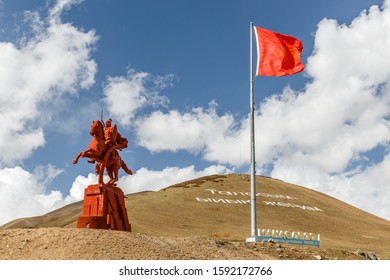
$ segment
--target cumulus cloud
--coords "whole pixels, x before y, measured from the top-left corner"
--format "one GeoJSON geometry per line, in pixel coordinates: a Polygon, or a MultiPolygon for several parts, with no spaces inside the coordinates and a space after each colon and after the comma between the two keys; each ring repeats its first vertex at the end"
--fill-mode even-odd
{"type": "Polygon", "coordinates": [[[390,90],[389,86],[390,76],[390,36],[388,32],[390,25],[390,2],[386,1],[382,9],[376,6],[371,7],[368,11],[364,11],[348,25],[339,25],[336,21],[326,19],[320,22],[315,37],[315,47],[313,55],[308,59],[307,72],[314,80],[306,86],[305,91],[298,94],[287,89],[281,95],[272,97],[263,104],[259,124],[263,121],[278,123],[285,137],[274,138],[279,155],[271,175],[296,183],[310,186],[380,215],[389,218],[390,214],[385,201],[390,199],[390,190],[387,182],[384,167],[388,165],[388,153],[383,161],[378,163],[372,162],[363,155],[377,147],[388,147],[390,138],[390,90]],[[351,168],[356,170],[351,173],[351,168]]]}
{"type": "MultiPolygon", "coordinates": [[[[390,190],[385,180],[375,179],[373,174],[378,175],[388,164],[388,153],[381,163],[365,156],[369,152],[378,147],[389,148],[390,134],[390,90],[389,86],[390,74],[390,4],[387,0],[381,8],[374,6],[364,11],[349,24],[340,24],[331,19],[324,19],[318,25],[313,53],[308,59],[306,71],[309,81],[303,89],[298,91],[287,86],[282,92],[269,97],[259,105],[255,115],[256,133],[256,159],[259,170],[266,166],[271,166],[270,175],[292,182],[315,188],[353,204],[388,218],[390,217],[390,210],[378,210],[387,208],[386,203],[390,198],[390,190]],[[380,188],[382,198],[377,197],[380,188]]],[[[212,109],[195,108],[190,112],[179,112],[173,109],[167,113],[157,112],[138,120],[136,131],[140,145],[152,151],[167,151],[186,150],[193,153],[201,153],[204,159],[224,164],[240,165],[249,163],[249,121],[247,117],[235,122],[233,116],[225,114],[220,116],[212,109]]]]}
{"type": "Polygon", "coordinates": [[[138,143],[153,152],[157,152],[167,150],[175,152],[179,150],[188,150],[192,152],[197,153],[203,150],[213,150],[212,143],[223,144],[226,137],[228,137],[234,124],[234,117],[230,114],[226,114],[222,116],[218,116],[215,102],[211,102],[209,108],[205,109],[200,107],[194,108],[188,112],[180,112],[176,110],[171,110],[166,113],[160,111],[156,111],[145,117],[137,119],[135,124],[137,135],[137,139],[138,143]]]}
{"type": "Polygon", "coordinates": [[[0,169],[0,210],[2,214],[0,217],[0,225],[19,218],[41,215],[59,208],[71,203],[82,200],[84,193],[84,189],[89,185],[97,183],[97,176],[94,174],[90,174],[86,177],[82,176],[78,176],[73,183],[71,188],[69,194],[65,194],[58,190],[48,191],[54,179],[64,171],[50,164],[45,166],[37,166],[33,172],[29,172],[18,166],[17,167],[0,169]]]}
{"type": "Polygon", "coordinates": [[[147,107],[166,106],[169,101],[167,97],[159,94],[159,92],[173,83],[174,75],[160,76],[154,76],[149,73],[143,72],[138,72],[133,69],[129,69],[126,76],[119,76],[113,77],[109,76],[107,79],[107,83],[104,88],[104,94],[105,96],[103,100],[111,116],[122,125],[127,126],[131,124],[137,112],[147,107]]]}
{"type": "Polygon", "coordinates": [[[49,21],[58,23],[59,22],[61,21],[61,14],[65,11],[70,9],[72,5],[79,4],[85,0],[57,0],[56,5],[55,5],[50,9],[49,14],[49,21]]]}
{"type": "Polygon", "coordinates": [[[357,170],[332,174],[327,173],[320,169],[314,166],[306,165],[301,164],[295,167],[285,161],[278,163],[272,172],[272,176],[278,178],[282,178],[287,181],[310,187],[333,196],[383,218],[390,220],[390,214],[387,206],[390,198],[390,192],[389,183],[390,177],[388,171],[390,167],[390,155],[387,154],[382,162],[366,167],[362,171],[358,166],[357,170]]]}
{"type": "MultiPolygon", "coordinates": [[[[88,187],[89,185],[96,184],[98,181],[98,176],[95,174],[89,173],[86,177],[81,175],[77,176],[75,180],[72,184],[69,195],[67,198],[67,202],[71,202],[79,200],[82,200],[84,196],[84,189],[88,187]]],[[[107,177],[105,177],[103,181],[108,182],[107,177]]]]}
{"type": "Polygon", "coordinates": [[[0,169],[0,210],[2,214],[0,217],[0,224],[2,224],[17,218],[39,215],[43,214],[53,209],[65,205],[62,203],[63,197],[60,191],[46,192],[46,187],[47,179],[43,179],[42,174],[50,174],[51,178],[57,174],[62,172],[51,165],[46,168],[41,166],[35,175],[19,167],[0,169]]]}
{"type": "MultiPolygon", "coordinates": [[[[47,18],[42,18],[38,12],[30,11],[25,13],[26,24],[31,26],[31,33],[23,38],[17,43],[0,41],[0,85],[0,116],[2,123],[0,130],[0,165],[17,163],[29,157],[35,149],[45,144],[44,131],[37,120],[41,117],[42,109],[44,105],[67,94],[74,94],[80,89],[89,88],[94,82],[94,76],[97,70],[96,62],[91,58],[91,51],[97,40],[94,30],[85,32],[68,23],[62,23],[60,18],[61,12],[72,4],[80,1],[60,0],[50,9],[47,18]]],[[[44,113],[49,114],[57,109],[46,105],[44,113]]]]}

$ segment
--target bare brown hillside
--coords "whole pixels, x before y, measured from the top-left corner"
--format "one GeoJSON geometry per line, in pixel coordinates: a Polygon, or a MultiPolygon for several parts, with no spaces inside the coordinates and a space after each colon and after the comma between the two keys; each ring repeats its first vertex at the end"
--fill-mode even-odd
{"type": "Polygon", "coordinates": [[[79,229],[75,228],[77,217],[81,215],[82,202],[76,203],[39,217],[19,219],[0,227],[0,259],[124,259],[360,259],[354,254],[358,249],[369,252],[374,252],[382,259],[390,259],[390,222],[365,212],[324,194],[302,187],[286,183],[276,179],[261,177],[257,178],[257,198],[258,224],[260,228],[317,233],[321,235],[321,248],[271,244],[249,244],[244,242],[250,233],[249,177],[245,175],[232,175],[209,176],[175,185],[156,192],[146,192],[128,195],[126,205],[134,233],[79,229]],[[111,240],[108,246],[104,241],[111,240]]]}

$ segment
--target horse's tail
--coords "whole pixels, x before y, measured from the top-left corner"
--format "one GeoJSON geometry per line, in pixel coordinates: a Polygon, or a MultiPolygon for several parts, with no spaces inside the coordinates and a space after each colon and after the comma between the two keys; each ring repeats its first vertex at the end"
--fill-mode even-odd
{"type": "Polygon", "coordinates": [[[131,169],[130,170],[122,159],[121,162],[121,167],[127,174],[132,175],[133,175],[133,173],[131,169]]]}

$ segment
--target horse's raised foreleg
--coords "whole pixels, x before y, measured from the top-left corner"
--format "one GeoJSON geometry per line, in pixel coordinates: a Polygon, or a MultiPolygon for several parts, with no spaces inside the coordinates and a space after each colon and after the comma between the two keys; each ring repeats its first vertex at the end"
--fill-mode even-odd
{"type": "Polygon", "coordinates": [[[73,164],[77,164],[80,157],[82,156],[83,152],[80,152],[75,158],[73,161],[73,164]]]}
{"type": "Polygon", "coordinates": [[[78,161],[80,157],[84,158],[86,157],[91,159],[87,161],[90,163],[95,163],[96,153],[96,151],[91,149],[89,149],[79,153],[73,161],[73,164],[77,164],[78,161]]]}

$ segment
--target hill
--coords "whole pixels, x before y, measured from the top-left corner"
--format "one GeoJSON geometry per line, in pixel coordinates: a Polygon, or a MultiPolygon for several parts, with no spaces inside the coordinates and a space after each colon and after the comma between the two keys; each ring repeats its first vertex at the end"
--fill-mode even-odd
{"type": "MultiPolygon", "coordinates": [[[[210,259],[214,258],[271,259],[285,258],[294,259],[346,259],[361,258],[354,254],[358,249],[375,253],[382,259],[390,259],[390,222],[370,214],[329,196],[307,188],[291,184],[275,179],[257,176],[257,204],[258,228],[296,232],[309,232],[321,235],[321,248],[299,246],[268,244],[248,244],[244,242],[250,234],[249,176],[232,174],[208,176],[174,185],[156,192],[145,192],[127,195],[126,205],[133,233],[75,229],[77,219],[82,213],[82,202],[72,204],[42,216],[29,218],[18,219],[0,227],[0,248],[22,243],[22,247],[32,251],[29,258],[40,258],[31,246],[35,243],[35,251],[41,246],[51,248],[45,239],[53,235],[58,239],[67,238],[67,242],[60,243],[66,246],[77,239],[82,244],[87,242],[92,253],[94,249],[100,250],[98,244],[106,238],[119,246],[125,246],[127,254],[117,256],[100,254],[101,258],[117,259],[121,258],[150,259],[168,258],[181,259],[210,259]],[[16,238],[30,240],[26,242],[12,242],[16,238]],[[30,237],[40,233],[42,239],[30,237]],[[149,254],[140,254],[143,247],[149,254]],[[135,255],[134,249],[141,250],[135,255]],[[148,247],[155,248],[148,251],[148,247]]],[[[80,257],[68,251],[69,256],[64,253],[63,258],[89,258],[80,251],[80,257]]],[[[0,259],[12,258],[4,255],[6,251],[0,249],[0,259]]],[[[118,252],[123,250],[111,244],[110,248],[118,252]]],[[[58,258],[58,244],[56,256],[52,251],[52,258],[58,258]]],[[[50,253],[45,257],[50,259],[50,253]]],[[[24,258],[20,255],[14,258],[24,258]]]]}

